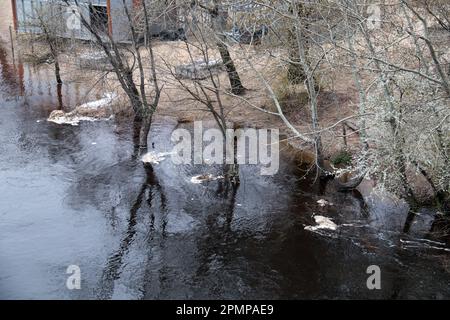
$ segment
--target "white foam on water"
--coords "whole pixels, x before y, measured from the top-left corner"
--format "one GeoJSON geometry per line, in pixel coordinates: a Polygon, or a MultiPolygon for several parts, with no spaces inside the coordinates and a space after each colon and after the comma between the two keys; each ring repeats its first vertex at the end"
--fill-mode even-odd
{"type": "Polygon", "coordinates": [[[167,157],[168,156],[173,154],[173,152],[162,152],[158,153],[151,151],[153,152],[149,152],[142,156],[141,161],[145,163],[158,164],[162,161],[166,159],[167,157]]]}
{"type": "Polygon", "coordinates": [[[58,124],[66,124],[74,126],[78,126],[81,121],[88,121],[92,122],[102,120],[108,120],[112,118],[112,117],[105,119],[99,119],[91,117],[81,116],[75,116],[71,117],[63,116],[59,116],[57,117],[53,117],[48,119],[47,121],[52,122],[58,124]]]}
{"type": "Polygon", "coordinates": [[[337,228],[338,227],[336,223],[335,223],[329,218],[323,216],[317,215],[313,217],[314,218],[317,225],[315,226],[305,226],[304,229],[310,231],[315,231],[321,229],[323,229],[335,231],[337,228]]]}
{"type": "Polygon", "coordinates": [[[47,121],[52,122],[58,124],[66,124],[74,126],[78,126],[81,121],[90,121],[109,120],[113,118],[113,115],[107,118],[101,118],[93,116],[82,116],[77,114],[77,110],[87,109],[90,110],[97,110],[100,108],[109,106],[118,95],[115,93],[105,93],[103,98],[98,100],[93,101],[77,106],[72,112],[66,113],[62,111],[58,110],[54,110],[50,115],[47,121]]]}
{"type": "Polygon", "coordinates": [[[217,176],[215,177],[211,174],[202,174],[204,175],[199,175],[191,177],[190,182],[194,184],[200,184],[204,182],[213,181],[225,178],[222,176],[217,176]]]}
{"type": "Polygon", "coordinates": [[[320,205],[318,206],[325,207],[327,205],[333,206],[332,205],[334,204],[323,199],[321,199],[316,202],[320,205]]]}

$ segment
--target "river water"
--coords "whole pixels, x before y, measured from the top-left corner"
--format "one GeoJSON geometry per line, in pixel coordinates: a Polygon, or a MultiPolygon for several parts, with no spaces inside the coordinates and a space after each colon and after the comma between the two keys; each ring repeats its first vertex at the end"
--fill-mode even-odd
{"type": "MultiPolygon", "coordinates": [[[[147,171],[134,155],[131,127],[127,121],[82,122],[78,127],[48,123],[45,118],[58,106],[56,88],[48,69],[35,70],[27,65],[13,65],[8,57],[8,47],[2,44],[0,54],[0,298],[103,299],[236,299],[397,298],[450,298],[450,271],[449,248],[429,235],[435,211],[423,208],[406,229],[407,209],[394,202],[365,197],[365,202],[359,193],[339,193],[331,186],[313,184],[287,155],[282,155],[279,173],[273,176],[260,176],[258,166],[240,165],[241,183],[238,188],[227,187],[220,179],[203,184],[191,184],[191,176],[205,173],[220,174],[217,168],[190,165],[176,166],[168,159],[147,171]],[[310,231],[303,228],[314,223],[313,214],[329,217],[338,225],[337,230],[310,231]],[[68,265],[78,265],[81,271],[81,290],[69,290],[66,286],[68,265]],[[366,285],[367,269],[372,264],[381,268],[381,290],[369,290],[366,285]],[[322,207],[316,202],[322,198],[333,204],[322,207]]],[[[152,127],[151,138],[156,152],[171,151],[170,135],[177,123],[168,118],[158,118],[152,127]]],[[[70,84],[63,87],[64,105],[72,106],[80,102],[84,90],[78,85],[70,84]]]]}

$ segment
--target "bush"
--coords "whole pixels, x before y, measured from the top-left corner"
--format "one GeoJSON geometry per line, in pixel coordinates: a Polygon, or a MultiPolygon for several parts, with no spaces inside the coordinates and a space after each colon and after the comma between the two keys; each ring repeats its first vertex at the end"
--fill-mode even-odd
{"type": "Polygon", "coordinates": [[[351,154],[347,151],[346,150],[342,150],[332,157],[331,161],[333,164],[334,165],[339,166],[337,165],[349,166],[352,162],[352,158],[351,154]]]}

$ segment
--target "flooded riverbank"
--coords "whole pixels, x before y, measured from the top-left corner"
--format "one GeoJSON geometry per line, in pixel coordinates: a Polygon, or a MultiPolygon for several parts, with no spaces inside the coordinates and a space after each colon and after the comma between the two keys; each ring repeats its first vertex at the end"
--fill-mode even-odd
{"type": "MultiPolygon", "coordinates": [[[[192,177],[208,174],[221,176],[220,167],[177,165],[166,159],[147,171],[134,153],[132,125],[124,120],[81,122],[77,127],[46,122],[47,116],[58,106],[57,87],[45,69],[37,71],[26,65],[12,65],[4,48],[0,72],[0,298],[109,299],[214,299],[421,298],[450,298],[450,264],[448,247],[429,236],[435,214],[434,210],[422,209],[409,228],[405,228],[408,211],[400,204],[363,197],[359,193],[337,193],[333,186],[315,184],[288,156],[282,153],[279,172],[273,176],[260,176],[258,165],[240,165],[240,184],[236,189],[218,179],[202,183],[192,183],[192,177]],[[381,268],[382,290],[369,290],[366,285],[367,269],[372,264],[381,268]],[[66,286],[68,265],[78,265],[81,271],[81,290],[69,290],[66,286]],[[329,218],[337,228],[313,229],[318,216],[329,218]]],[[[170,135],[178,122],[168,117],[158,117],[152,127],[150,142],[157,154],[171,151],[170,135]]],[[[84,88],[67,85],[63,98],[67,106],[79,105],[84,88]]],[[[191,125],[187,123],[183,127],[191,131],[191,125]]]]}

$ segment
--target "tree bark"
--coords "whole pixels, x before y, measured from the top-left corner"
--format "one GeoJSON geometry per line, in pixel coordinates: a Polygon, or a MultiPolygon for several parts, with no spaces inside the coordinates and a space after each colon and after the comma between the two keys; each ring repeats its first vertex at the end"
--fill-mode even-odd
{"type": "MultiPolygon", "coordinates": [[[[302,65],[302,62],[298,54],[300,49],[298,43],[298,31],[296,27],[297,24],[292,24],[288,31],[289,61],[287,73],[287,78],[290,83],[295,85],[303,83],[306,80],[307,76],[302,65]]],[[[299,18],[307,18],[302,20],[305,25],[305,29],[308,29],[308,21],[307,23],[308,13],[303,4],[295,2],[296,3],[291,4],[290,11],[293,15],[299,18]]],[[[307,55],[309,46],[307,37],[304,38],[305,54],[307,55]]]]}
{"type": "Polygon", "coordinates": [[[222,60],[227,72],[231,88],[231,92],[236,95],[240,95],[244,93],[245,89],[242,83],[239,75],[237,71],[233,60],[232,59],[228,49],[226,45],[220,41],[216,43],[221,56],[222,60]]]}
{"type": "Polygon", "coordinates": [[[306,79],[300,59],[298,57],[298,49],[296,37],[293,33],[296,31],[291,30],[289,34],[289,40],[288,38],[289,48],[289,61],[287,73],[287,78],[289,83],[294,85],[303,83],[306,79]]]}
{"type": "Polygon", "coordinates": [[[144,117],[142,121],[140,130],[139,139],[139,145],[141,153],[146,151],[148,147],[148,135],[151,127],[152,117],[153,116],[149,115],[145,117],[144,117]]]}
{"type": "Polygon", "coordinates": [[[63,110],[63,104],[62,89],[62,85],[63,84],[59,83],[57,85],[57,90],[58,106],[59,110],[63,110]]]}
{"type": "Polygon", "coordinates": [[[55,60],[55,71],[56,83],[60,85],[63,83],[61,79],[61,70],[59,66],[58,56],[57,54],[52,52],[53,57],[55,60]]]}
{"type": "Polygon", "coordinates": [[[245,89],[242,83],[239,75],[236,68],[233,60],[227,47],[225,42],[226,38],[223,34],[225,27],[226,23],[226,19],[220,15],[219,1],[215,0],[213,8],[208,10],[212,20],[212,26],[218,38],[216,44],[227,72],[231,88],[231,92],[236,95],[240,95],[244,93],[245,89]]]}

